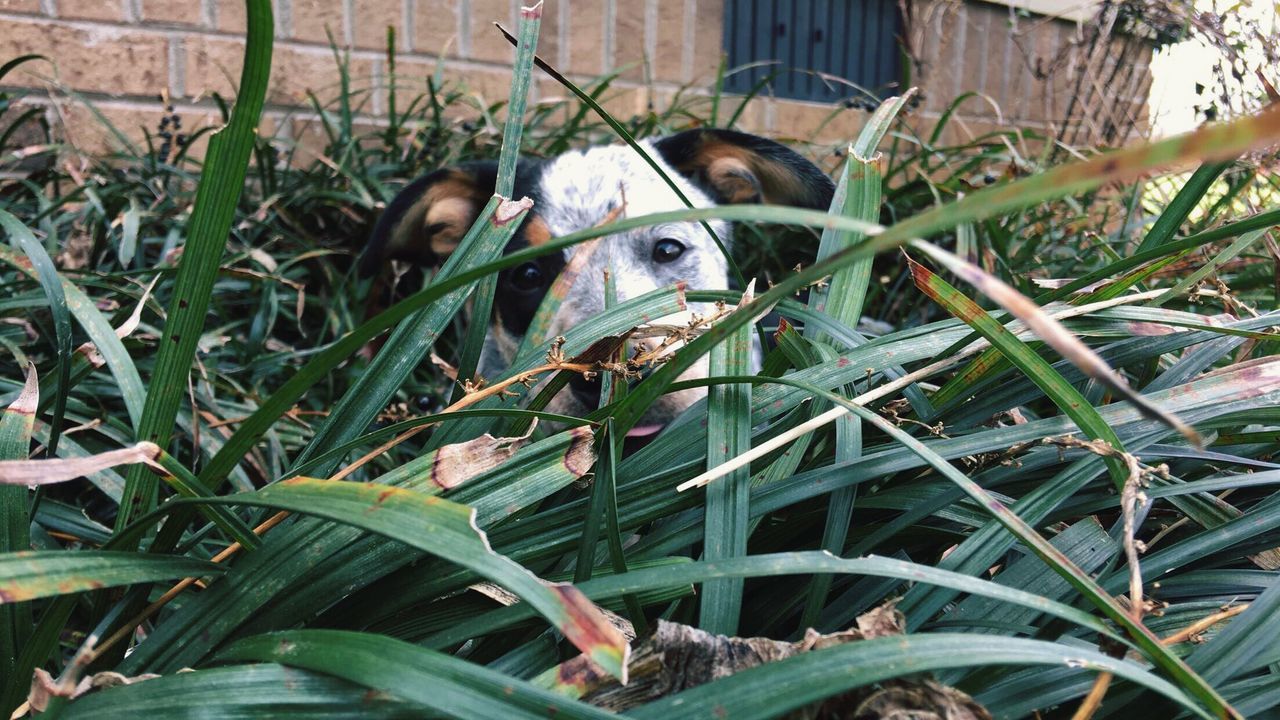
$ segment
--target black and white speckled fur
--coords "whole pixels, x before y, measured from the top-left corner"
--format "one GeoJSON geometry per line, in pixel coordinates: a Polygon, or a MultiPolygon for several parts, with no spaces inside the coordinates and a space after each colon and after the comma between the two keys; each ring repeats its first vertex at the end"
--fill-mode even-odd
{"type": "MultiPolygon", "coordinates": [[[[604,271],[608,268],[615,280],[619,300],[626,300],[683,281],[689,289],[728,289],[728,264],[707,231],[697,222],[679,222],[620,232],[605,237],[590,252],[579,245],[556,257],[543,256],[534,270],[523,266],[502,273],[495,299],[495,318],[481,358],[480,374],[492,378],[506,369],[547,288],[574,253],[591,252],[548,329],[552,338],[604,310],[604,271]],[[674,241],[684,248],[674,259],[659,260],[654,248],[663,241],[674,241]],[[530,276],[544,279],[541,286],[520,288],[520,271],[527,286],[530,276]]],[[[531,197],[535,207],[511,242],[508,251],[598,225],[611,217],[638,217],[685,207],[682,201],[653,169],[628,146],[615,145],[570,152],[549,160],[522,159],[514,195],[531,197]]],[[[710,207],[720,202],[774,202],[826,209],[833,189],[829,179],[801,157],[773,142],[731,131],[697,130],[641,143],[695,207],[710,207]]],[[[434,256],[420,247],[446,245],[433,232],[447,225],[438,216],[465,228],[465,212],[456,218],[444,210],[478,209],[493,189],[494,168],[490,163],[471,163],[429,175],[408,186],[383,215],[361,265],[364,271],[376,270],[387,257],[407,257],[429,264],[434,256]],[[433,197],[440,211],[424,210],[412,215],[431,188],[469,176],[474,195],[454,208],[433,197]]],[[[700,389],[663,396],[643,421],[652,426],[663,425],[706,393],[700,389]]],[[[592,387],[576,382],[572,390],[561,393],[548,410],[580,416],[596,407],[592,387]]],[[[730,223],[712,220],[710,225],[723,240],[733,236],[730,223]]],[[[686,372],[686,377],[706,376],[706,358],[686,372]]]]}

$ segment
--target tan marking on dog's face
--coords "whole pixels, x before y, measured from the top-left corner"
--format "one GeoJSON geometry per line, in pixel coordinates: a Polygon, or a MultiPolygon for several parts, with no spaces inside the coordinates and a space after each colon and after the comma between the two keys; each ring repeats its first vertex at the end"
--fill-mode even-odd
{"type": "Polygon", "coordinates": [[[736,145],[709,138],[703,140],[691,157],[677,166],[682,173],[694,173],[701,169],[713,187],[731,202],[739,202],[739,197],[749,202],[751,195],[743,195],[744,188],[753,184],[743,174],[754,177],[762,195],[758,200],[768,204],[794,205],[807,194],[806,189],[797,176],[783,165],[736,145]]]}
{"type": "Polygon", "coordinates": [[[760,202],[762,191],[754,174],[740,158],[728,156],[715,159],[707,168],[708,179],[719,191],[728,203],[735,204],[760,202]]]}
{"type": "Polygon", "coordinates": [[[552,238],[552,233],[550,228],[544,220],[536,214],[530,214],[525,224],[524,231],[524,236],[529,247],[537,247],[549,242],[552,238]]]}
{"type": "Polygon", "coordinates": [[[459,170],[441,181],[432,185],[408,211],[393,232],[389,248],[389,256],[427,264],[435,263],[455,250],[458,244],[477,217],[484,199],[471,178],[459,170]]]}

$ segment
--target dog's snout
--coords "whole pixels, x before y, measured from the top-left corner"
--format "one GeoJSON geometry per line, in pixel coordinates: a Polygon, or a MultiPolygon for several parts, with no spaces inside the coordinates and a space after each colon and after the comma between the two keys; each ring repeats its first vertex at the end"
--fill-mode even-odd
{"type": "Polygon", "coordinates": [[[582,374],[575,374],[569,381],[570,388],[576,398],[587,408],[593,409],[598,407],[601,390],[601,382],[598,374],[593,374],[589,380],[582,374]]]}

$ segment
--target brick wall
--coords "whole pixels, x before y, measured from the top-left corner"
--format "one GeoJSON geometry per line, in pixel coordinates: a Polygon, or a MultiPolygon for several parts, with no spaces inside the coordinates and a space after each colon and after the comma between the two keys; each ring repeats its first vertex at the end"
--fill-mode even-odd
{"type": "MultiPolygon", "coordinates": [[[[239,75],[245,19],[243,0],[0,0],[0,61],[33,51],[51,57],[55,62],[29,64],[3,82],[45,89],[51,118],[71,142],[87,150],[103,149],[115,141],[81,104],[68,99],[68,92],[81,94],[131,138],[141,137],[141,127],[156,128],[168,98],[190,130],[214,119],[210,93],[231,94],[239,75]]],[[[395,27],[398,71],[401,77],[427,77],[443,58],[444,76],[491,102],[506,98],[512,50],[490,24],[496,20],[513,28],[519,0],[274,0],[277,35],[264,131],[305,142],[312,130],[308,91],[327,101],[336,94],[338,72],[329,41],[349,50],[353,88],[371,90],[361,112],[370,123],[386,110],[386,26],[395,27]]],[[[1050,59],[1069,56],[1077,24],[1016,15],[1001,5],[953,0],[910,0],[912,19],[908,39],[919,62],[916,77],[926,102],[916,112],[917,122],[928,127],[952,98],[969,89],[987,95],[964,104],[948,140],[982,132],[1002,123],[1043,128],[1059,118],[1071,89],[1066,73],[1041,77],[1050,59]]],[[[683,97],[711,85],[722,50],[723,0],[548,0],[539,52],[572,77],[586,79],[624,67],[606,107],[624,117],[667,106],[686,87],[683,97]]],[[[739,124],[746,129],[793,139],[836,142],[851,138],[866,120],[863,111],[764,98],[747,107],[739,124]]],[[[1142,88],[1117,88],[1118,105],[1146,112],[1142,88]]],[[[564,91],[545,78],[534,85],[534,97],[563,97],[564,91]]]]}
{"type": "Polygon", "coordinates": [[[1139,135],[1148,130],[1147,97],[1150,86],[1151,46],[1138,38],[1114,37],[1092,44],[1082,23],[1021,14],[994,2],[957,3],[944,0],[913,0],[913,21],[908,40],[918,64],[916,72],[924,97],[920,119],[924,125],[938,120],[951,102],[964,93],[978,93],[960,105],[954,116],[958,121],[949,125],[943,139],[957,142],[1003,127],[1015,126],[1052,134],[1068,126],[1066,136],[1082,144],[1101,141],[1108,121],[1124,128],[1131,124],[1139,135]],[[1117,57],[1125,64],[1122,72],[1114,72],[1117,57]],[[1073,96],[1085,102],[1072,103],[1073,96]]]}

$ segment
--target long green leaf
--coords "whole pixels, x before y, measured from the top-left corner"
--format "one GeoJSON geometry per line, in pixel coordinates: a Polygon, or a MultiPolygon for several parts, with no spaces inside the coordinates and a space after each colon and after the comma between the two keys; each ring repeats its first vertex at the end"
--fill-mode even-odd
{"type": "MultiPolygon", "coordinates": [[[[749,468],[740,468],[708,486],[705,502],[704,557],[709,561],[746,556],[747,547],[751,474],[749,468]]],[[[715,385],[709,390],[708,406],[707,464],[712,467],[751,449],[751,385],[736,385],[715,385]]],[[[724,579],[705,583],[701,599],[699,627],[711,633],[731,636],[737,634],[742,605],[743,583],[740,579],[724,579]]],[[[709,375],[745,375],[751,370],[752,338],[750,326],[744,325],[729,335],[725,342],[711,349],[709,375]]],[[[749,302],[749,295],[744,294],[743,303],[749,302]]]]}
{"type": "MultiPolygon", "coordinates": [[[[31,365],[28,369],[23,391],[0,415],[0,461],[12,459],[27,459],[29,451],[39,394],[38,378],[35,367],[31,365]]],[[[32,612],[29,604],[20,602],[23,598],[16,595],[6,600],[0,594],[0,699],[26,679],[15,677],[19,654],[32,629],[32,612]]],[[[30,491],[24,486],[0,486],[0,553],[6,554],[30,550],[30,491]]],[[[9,709],[0,702],[0,714],[9,709]]]]}
{"type": "Polygon", "coordinates": [[[0,553],[0,604],[4,604],[118,586],[184,577],[195,577],[218,574],[227,570],[224,566],[193,558],[112,551],[71,551],[58,550],[0,553]]]}
{"type": "Polygon", "coordinates": [[[49,456],[55,455],[63,423],[70,383],[72,360],[72,340],[71,319],[62,279],[45,248],[24,224],[7,211],[0,209],[0,224],[26,255],[46,296],[54,322],[58,363],[58,393],[54,401],[53,415],[50,422],[49,439],[47,444],[49,456]]]}
{"type": "MultiPolygon", "coordinates": [[[[502,197],[511,197],[514,192],[516,169],[520,153],[526,106],[542,15],[542,4],[537,4],[532,7],[522,9],[519,26],[520,40],[512,73],[512,78],[494,193],[502,197]]],[[[498,275],[490,275],[479,282],[472,298],[472,321],[466,331],[458,367],[458,376],[462,378],[474,378],[488,330],[498,275]]],[[[461,398],[462,388],[457,387],[453,397],[455,401],[461,398]]]]}
{"type": "MultiPolygon", "coordinates": [[[[1113,638],[1120,639],[1107,625],[1084,611],[1021,589],[1003,586],[965,574],[941,570],[925,565],[875,556],[844,559],[819,551],[748,556],[711,562],[706,561],[662,566],[595,578],[578,586],[592,600],[601,601],[624,595],[724,578],[779,577],[817,573],[865,575],[944,587],[1051,615],[1113,638]]],[[[517,605],[492,611],[427,638],[423,645],[434,648],[445,648],[485,634],[498,631],[535,615],[532,609],[517,605]]]]}
{"type": "Polygon", "coordinates": [[[1135,664],[1112,658],[1093,650],[1065,647],[1044,641],[976,635],[942,633],[879,638],[837,645],[754,667],[722,679],[675,694],[628,712],[635,718],[698,717],[723,717],[747,720],[771,718],[844,691],[911,674],[978,665],[1055,665],[1096,672],[1109,672],[1169,698],[1200,717],[1213,717],[1175,686],[1135,664]]]}
{"type": "Polygon", "coordinates": [[[233,504],[243,504],[314,515],[381,534],[466,567],[514,592],[542,614],[585,654],[611,674],[625,679],[628,647],[623,637],[574,586],[547,584],[522,567],[491,549],[485,535],[475,523],[475,509],[440,498],[393,486],[294,478],[249,494],[239,494],[216,500],[233,504]]]}
{"type": "MultiPolygon", "coordinates": [[[[248,161],[255,142],[270,72],[274,31],[271,3],[267,0],[247,0],[247,40],[237,100],[228,125],[211,135],[203,175],[198,187],[185,244],[172,289],[173,304],[169,311],[150,384],[161,391],[148,393],[136,438],[165,446],[171,435],[199,338],[205,323],[213,288],[240,195],[244,188],[248,161]]],[[[156,507],[159,479],[141,467],[130,468],[116,524],[117,530],[124,528],[133,519],[156,507]]]]}
{"type": "MultiPolygon", "coordinates": [[[[917,263],[909,260],[911,271],[917,287],[955,316],[970,325],[1028,377],[1068,416],[1092,439],[1102,439],[1117,450],[1123,450],[1123,445],[1113,429],[1107,425],[1078,390],[1053,369],[1051,365],[1016,338],[1013,334],[976,304],[938,276],[917,263]]],[[[1106,462],[1118,489],[1123,488],[1127,474],[1120,460],[1107,456],[1106,462]]]]}
{"type": "Polygon", "coordinates": [[[68,704],[61,713],[61,718],[94,720],[111,717],[138,717],[176,719],[227,718],[338,718],[403,719],[417,715],[420,709],[414,705],[329,676],[271,664],[257,664],[185,672],[90,693],[68,704]]]}
{"type": "MultiPolygon", "coordinates": [[[[62,282],[62,289],[70,312],[93,343],[117,382],[130,419],[135,428],[139,426],[146,396],[146,391],[139,374],[122,342],[90,297],[64,278],[62,282]]],[[[10,248],[0,246],[0,262],[6,263],[31,277],[36,278],[35,270],[10,248]]]]}
{"type": "Polygon", "coordinates": [[[1230,161],[1207,162],[1197,168],[1170,203],[1162,212],[1137,248],[1139,252],[1157,248],[1170,241],[1219,176],[1234,163],[1230,161]]]}
{"type": "Polygon", "coordinates": [[[373,691],[414,702],[425,708],[456,718],[571,718],[579,720],[600,720],[616,718],[614,714],[536,687],[529,683],[448,655],[390,638],[361,633],[326,630],[304,630],[275,633],[240,640],[219,654],[214,661],[267,661],[325,673],[365,686],[373,691]]]}

